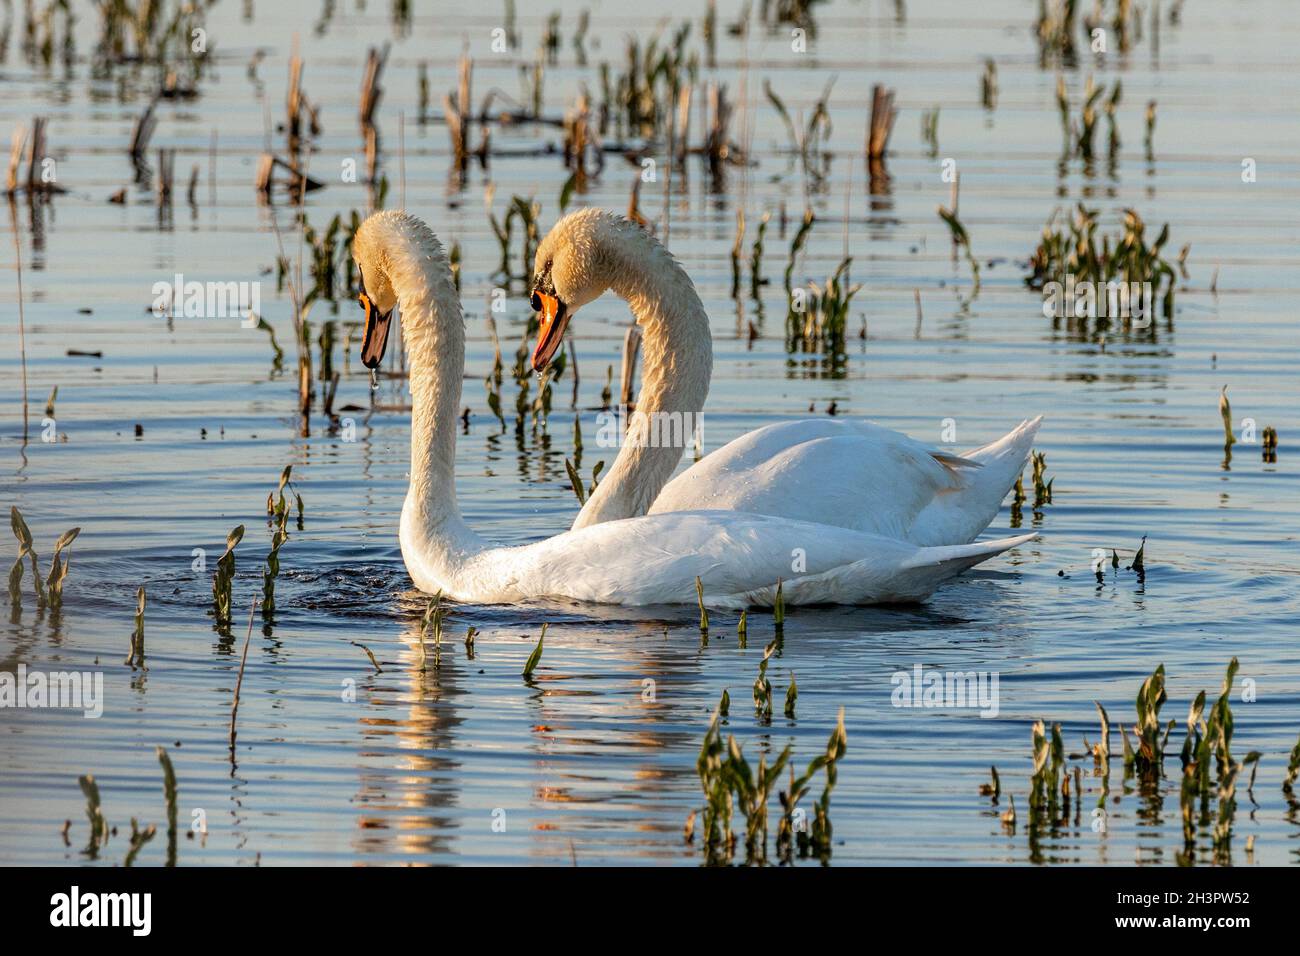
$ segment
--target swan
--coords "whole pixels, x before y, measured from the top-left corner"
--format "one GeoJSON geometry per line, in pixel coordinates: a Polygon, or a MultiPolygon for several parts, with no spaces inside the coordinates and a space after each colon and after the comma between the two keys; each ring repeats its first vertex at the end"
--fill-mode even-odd
{"type": "Polygon", "coordinates": [[[375,370],[383,358],[395,308],[402,319],[412,401],[410,478],[398,529],[404,563],[418,589],[468,603],[510,603],[535,600],[563,600],[631,605],[695,602],[695,578],[701,579],[706,603],[716,607],[772,606],[780,579],[789,604],[910,602],[926,599],[938,585],[968,567],[1033,538],[1033,534],[961,546],[926,547],[852,530],[781,517],[721,511],[681,511],[607,521],[521,546],[493,547],[468,528],[455,499],[454,463],[464,366],[464,327],[460,303],[444,249],[426,224],[405,212],[389,211],[372,214],[356,232],[351,249],[358,268],[363,323],[361,361],[375,370]],[[792,556],[800,548],[805,556],[799,573],[792,572],[792,556]]]}
{"type": "Polygon", "coordinates": [[[871,422],[840,419],[808,419],[771,424],[742,435],[670,480],[707,396],[713,362],[709,320],[689,275],[662,245],[640,225],[594,206],[568,214],[553,227],[538,247],[530,303],[541,315],[532,366],[539,372],[550,362],[575,311],[610,290],[628,302],[643,332],[644,374],[634,413],[628,417],[627,437],[614,463],[573,522],[574,529],[631,516],[706,509],[734,510],[804,520],[899,538],[922,546],[972,542],[995,518],[1003,499],[1021,473],[1042,417],[1024,422],[1000,440],[960,456],[935,450],[902,434],[871,422]]]}

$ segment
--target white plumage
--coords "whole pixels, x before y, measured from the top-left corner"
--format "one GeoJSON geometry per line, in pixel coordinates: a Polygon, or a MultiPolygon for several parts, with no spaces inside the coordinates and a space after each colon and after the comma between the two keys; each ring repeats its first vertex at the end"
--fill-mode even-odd
{"type": "Polygon", "coordinates": [[[933,449],[900,433],[869,422],[826,418],[783,422],[756,429],[711,452],[675,478],[671,477],[707,398],[712,366],[712,340],[708,317],[688,274],[658,241],[638,225],[604,210],[588,208],[567,215],[552,228],[539,246],[534,267],[564,304],[568,315],[611,290],[628,302],[643,332],[644,380],[626,431],[630,439],[574,522],[574,529],[637,515],[710,509],[784,517],[884,535],[924,545],[968,544],[988,527],[1027,460],[1041,417],[1024,423],[997,442],[958,456],[933,449]],[[675,416],[689,424],[675,429],[656,425],[656,416],[675,416]],[[666,434],[680,436],[674,444],[635,439],[666,434]]]}
{"type": "Polygon", "coordinates": [[[353,249],[375,308],[385,313],[400,302],[404,342],[408,350],[412,399],[412,452],[410,485],[401,515],[399,538],[405,563],[417,587],[461,601],[490,603],[548,599],[625,604],[694,603],[694,578],[702,579],[707,604],[729,607],[772,604],[779,579],[787,603],[869,603],[923,600],[941,583],[968,567],[1034,537],[1030,535],[952,547],[919,547],[907,541],[783,517],[713,510],[672,512],[604,522],[520,547],[491,547],[465,524],[454,497],[455,444],[464,366],[464,325],[459,302],[444,251],[428,227],[413,217],[391,210],[369,217],[354,238],[353,249]],[[796,548],[803,553],[804,570],[793,571],[796,548]]]}

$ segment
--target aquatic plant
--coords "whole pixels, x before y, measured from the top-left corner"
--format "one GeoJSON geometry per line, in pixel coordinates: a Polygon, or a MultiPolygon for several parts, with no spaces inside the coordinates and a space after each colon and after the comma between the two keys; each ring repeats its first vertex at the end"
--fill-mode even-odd
{"type": "MultiPolygon", "coordinates": [[[[426,670],[426,637],[432,632],[434,648],[434,668],[439,669],[441,662],[441,649],[444,615],[444,611],[442,607],[442,595],[440,590],[428,603],[423,616],[419,633],[420,667],[422,672],[426,670]]],[[[467,638],[467,647],[472,647],[472,636],[467,638]]]]}
{"type": "Polygon", "coordinates": [[[742,611],[737,624],[737,629],[738,645],[741,650],[747,648],[747,611],[743,610],[742,611]]]}
{"type": "Polygon", "coordinates": [[[1265,463],[1277,463],[1278,434],[1275,428],[1271,426],[1266,426],[1261,433],[1262,458],[1265,463]]]}
{"type": "Polygon", "coordinates": [[[39,609],[47,607],[57,611],[62,605],[63,587],[68,571],[68,562],[61,554],[80,534],[80,526],[70,529],[62,534],[56,542],[48,574],[42,584],[38,570],[38,557],[33,548],[33,538],[21,513],[14,505],[11,509],[11,526],[19,542],[19,555],[11,569],[9,580],[9,593],[11,604],[16,608],[21,606],[21,582],[24,571],[23,562],[25,557],[30,561],[39,609]]]}
{"type": "Polygon", "coordinates": [[[468,626],[464,641],[467,657],[470,661],[474,659],[474,654],[476,637],[479,632],[476,627],[468,626]]]}
{"type": "Polygon", "coordinates": [[[228,627],[232,622],[231,610],[232,592],[235,569],[235,548],[242,539],[244,532],[244,525],[239,525],[227,535],[226,549],[216,566],[213,583],[214,612],[218,628],[228,627]]]}
{"type": "Polygon", "coordinates": [[[1125,209],[1120,235],[1098,237],[1098,211],[1088,209],[1081,203],[1076,206],[1075,216],[1061,228],[1056,225],[1059,209],[1053,212],[1044,228],[1039,244],[1029,258],[1030,273],[1023,279],[1028,287],[1039,291],[1052,281],[1064,287],[1071,278],[1070,287],[1097,294],[1098,287],[1117,280],[1129,286],[1150,283],[1150,299],[1127,300],[1127,312],[1147,314],[1153,311],[1163,283],[1162,313],[1172,318],[1175,277],[1173,266],[1161,254],[1169,235],[1167,223],[1153,242],[1148,244],[1142,219],[1133,209],[1125,209]]]}
{"type": "Polygon", "coordinates": [[[981,103],[985,109],[991,111],[996,108],[998,93],[998,86],[996,62],[991,58],[986,58],[983,72],[981,76],[981,103]]]}
{"type": "MultiPolygon", "coordinates": [[[[541,205],[532,198],[514,195],[509,203],[503,220],[499,222],[494,213],[489,210],[489,222],[499,244],[501,259],[496,274],[504,277],[508,281],[519,279],[526,285],[531,283],[536,249],[540,240],[539,229],[541,205]],[[513,242],[514,226],[516,219],[520,222],[522,229],[521,269],[519,273],[512,272],[510,261],[513,242]]],[[[490,207],[491,197],[490,192],[486,198],[490,207]]]]}
{"type": "Polygon", "coordinates": [[[766,675],[769,660],[778,648],[778,642],[774,640],[764,647],[763,655],[759,665],[758,675],[753,685],[753,697],[756,715],[765,723],[770,722],[772,711],[772,693],[771,684],[766,675]]]}
{"type": "Polygon", "coordinates": [[[123,862],[124,867],[132,867],[139,853],[143,848],[156,834],[156,826],[152,824],[141,830],[136,819],[133,816],[130,820],[131,832],[128,837],[129,847],[123,862]]]}
{"type": "MultiPolygon", "coordinates": [[[[1044,504],[1052,503],[1052,489],[1054,478],[1045,481],[1045,453],[1035,451],[1031,453],[1032,473],[1032,479],[1034,487],[1034,496],[1033,509],[1038,512],[1044,504]]],[[[1023,495],[1023,488],[1020,493],[1023,495]]]]}
{"type": "Polygon", "coordinates": [[[699,627],[702,636],[707,639],[709,628],[709,620],[707,610],[704,603],[702,582],[700,577],[696,575],[695,582],[695,586],[697,594],[697,600],[700,614],[699,627]]]}
{"type": "Polygon", "coordinates": [[[96,858],[101,847],[106,844],[109,836],[109,828],[103,813],[101,799],[97,783],[93,775],[83,775],[78,778],[79,786],[86,798],[87,804],[86,813],[90,827],[88,842],[82,853],[92,859],[96,858]]]}
{"type": "Polygon", "coordinates": [[[1146,536],[1145,534],[1129,568],[1136,573],[1140,581],[1143,581],[1145,577],[1145,563],[1144,565],[1146,536]]]}
{"type": "Polygon", "coordinates": [[[796,232],[791,244],[787,265],[784,272],[783,283],[788,300],[793,300],[792,276],[798,258],[801,253],[815,221],[815,216],[810,205],[805,210],[800,226],[796,232]]]}
{"type": "Polygon", "coordinates": [[[950,210],[943,206],[938,206],[937,213],[949,228],[954,245],[963,251],[971,269],[973,294],[978,294],[981,287],[980,272],[979,264],[973,255],[969,235],[966,229],[957,216],[956,209],[950,210]]]}
{"type": "Polygon", "coordinates": [[[352,645],[362,649],[367,656],[376,673],[382,673],[382,669],[372,651],[365,645],[356,641],[350,641],[352,645]]]}
{"type": "MultiPolygon", "coordinates": [[[[1161,732],[1163,727],[1158,713],[1168,697],[1165,691],[1165,669],[1162,663],[1143,683],[1136,697],[1137,722],[1133,729],[1138,746],[1134,756],[1134,765],[1140,776],[1151,777],[1158,775],[1161,769],[1164,753],[1163,742],[1168,740],[1168,730],[1162,737],[1161,732]]],[[[1175,722],[1171,721],[1169,727],[1173,726],[1175,722]]]]}
{"type": "Polygon", "coordinates": [[[793,671],[791,671],[790,678],[790,683],[787,689],[783,712],[785,717],[791,719],[795,719],[795,707],[798,695],[797,685],[793,671]]]}
{"type": "Polygon", "coordinates": [[[1236,443],[1236,439],[1233,433],[1232,426],[1232,414],[1229,400],[1226,391],[1227,385],[1222,386],[1219,398],[1219,409],[1224,429],[1225,447],[1231,446],[1236,443]]]}
{"type": "Polygon", "coordinates": [[[254,597],[250,611],[247,631],[232,699],[232,703],[228,741],[231,759],[233,765],[236,737],[237,717],[243,680],[251,638],[253,622],[257,607],[257,598],[254,597]]]}
{"type": "Polygon", "coordinates": [[[144,625],[144,615],[146,604],[146,594],[145,589],[142,585],[137,592],[137,607],[134,620],[134,630],[131,636],[129,653],[123,663],[130,666],[133,670],[137,667],[145,670],[144,625]]]}
{"type": "Polygon", "coordinates": [[[791,350],[820,351],[836,356],[844,355],[847,326],[852,299],[862,288],[861,284],[848,285],[847,274],[852,258],[844,258],[823,287],[812,281],[804,298],[802,311],[798,309],[799,301],[792,296],[787,315],[787,348],[791,350]]]}
{"type": "MultiPolygon", "coordinates": [[[[263,584],[262,611],[263,617],[270,617],[275,611],[275,583],[280,570],[279,550],[288,538],[287,525],[289,510],[284,491],[289,482],[292,465],[288,465],[283,470],[277,491],[278,499],[275,499],[275,494],[268,496],[267,508],[274,525],[271,548],[266,559],[266,565],[262,573],[263,584]]],[[[303,507],[301,495],[294,488],[294,493],[297,500],[300,528],[302,519],[303,507]]]]}
{"type": "Polygon", "coordinates": [[[597,487],[599,482],[599,475],[604,466],[604,460],[597,462],[592,471],[592,479],[589,485],[585,487],[575,465],[566,457],[564,461],[567,475],[571,486],[580,505],[584,504],[597,487]]]}
{"type": "Polygon", "coordinates": [[[26,557],[30,559],[39,607],[43,608],[46,600],[38,569],[38,559],[33,547],[33,540],[30,530],[16,506],[11,506],[11,526],[19,544],[19,553],[16,561],[11,569],[8,581],[10,600],[14,608],[21,607],[21,584],[23,573],[23,562],[26,557]]]}
{"type": "Polygon", "coordinates": [[[156,752],[163,771],[163,787],[167,811],[168,825],[167,833],[168,843],[166,865],[170,867],[176,864],[177,843],[178,791],[176,777],[171,759],[165,748],[158,746],[156,752]]]}
{"type": "Polygon", "coordinates": [[[1075,42],[1077,0],[1040,0],[1039,12],[1034,31],[1039,46],[1040,64],[1045,65],[1051,60],[1058,60],[1062,65],[1073,66],[1077,56],[1075,42]]]}
{"type": "Polygon", "coordinates": [[[923,110],[921,116],[921,139],[929,148],[929,156],[932,158],[937,156],[939,151],[939,145],[937,137],[937,133],[940,108],[937,106],[931,110],[923,110]]]}
{"type": "Polygon", "coordinates": [[[785,609],[783,591],[783,582],[778,578],[774,603],[774,624],[776,632],[779,638],[783,631],[785,616],[785,609]]]}
{"type": "Polygon", "coordinates": [[[784,811],[778,833],[778,854],[788,861],[792,850],[792,838],[797,842],[800,856],[813,854],[825,863],[830,858],[833,829],[829,815],[831,794],[837,781],[837,764],[847,751],[847,736],[844,725],[844,708],[840,707],[836,725],[829,737],[825,751],[810,762],[803,776],[795,779],[792,768],[790,790],[778,795],[784,811]],[[808,831],[794,827],[794,813],[802,797],[808,792],[812,778],[819,770],[824,772],[823,792],[813,805],[813,821],[808,831]]]}
{"type": "Polygon", "coordinates": [[[765,211],[760,218],[754,242],[751,249],[750,265],[751,273],[750,286],[751,296],[755,299],[759,299],[761,286],[767,284],[767,280],[762,277],[762,260],[765,248],[764,241],[767,227],[771,218],[770,211],[765,211]]]}
{"type": "Polygon", "coordinates": [[[730,296],[734,299],[738,299],[742,272],[741,261],[741,253],[746,227],[743,209],[736,209],[736,228],[735,237],[730,252],[730,258],[732,279],[730,296]]]}
{"type": "Polygon", "coordinates": [[[1293,795],[1295,782],[1300,775],[1300,737],[1290,755],[1287,771],[1282,784],[1282,790],[1289,798],[1293,795]]]}
{"type": "Polygon", "coordinates": [[[522,675],[526,681],[531,681],[534,672],[540,661],[543,651],[544,640],[548,625],[543,623],[540,636],[537,644],[528,657],[523,670],[522,675]]]}
{"type": "Polygon", "coordinates": [[[1000,778],[995,765],[990,767],[992,782],[990,783],[980,784],[979,793],[985,796],[991,796],[994,802],[996,802],[1001,792],[1000,778]]]}
{"type": "Polygon", "coordinates": [[[1029,802],[1032,826],[1045,819],[1054,823],[1058,817],[1059,795],[1065,758],[1059,723],[1053,723],[1049,738],[1044,722],[1040,719],[1035,722],[1031,731],[1033,750],[1033,770],[1030,783],[1029,802]]]}

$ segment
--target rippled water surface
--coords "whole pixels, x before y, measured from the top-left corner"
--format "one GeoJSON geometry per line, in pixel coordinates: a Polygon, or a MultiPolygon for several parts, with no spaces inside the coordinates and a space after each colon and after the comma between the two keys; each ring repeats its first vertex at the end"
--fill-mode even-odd
{"type": "MultiPolygon", "coordinates": [[[[981,445],[1037,413],[1055,500],[1041,509],[1004,507],[991,529],[1035,528],[1043,537],[969,572],[917,608],[792,609],[770,670],[777,712],[766,725],[749,704],[772,617],[755,613],[741,649],[733,614],[716,612],[704,643],[694,608],[450,607],[440,669],[421,672],[414,643],[424,602],[406,576],[395,536],[410,454],[402,381],[385,378],[376,398],[344,334],[360,313],[348,298],[312,306],[312,337],[335,322],[336,410],[356,421],[354,442],[315,412],[306,436],[297,415],[290,297],[276,290],[276,222],[296,258],[292,208],[260,205],[252,185],[258,156],[281,116],[294,37],[305,63],[302,85],[321,113],[308,171],[329,184],[305,199],[314,226],[377,201],[367,186],[338,181],[344,160],[366,165],[355,114],[367,45],[392,41],[378,121],[387,206],[405,205],[461,250],[469,345],[456,482],[466,520],[499,542],[528,542],[566,529],[577,507],[563,464],[574,455],[570,376],[558,382],[548,428],[501,431],[484,400],[492,349],[485,316],[499,251],[483,206],[487,183],[498,219],[511,195],[536,196],[549,229],[566,179],[556,125],[492,126],[492,162],[455,189],[439,102],[464,42],[475,56],[474,96],[515,100],[552,6],[561,12],[562,49],[545,76],[543,114],[558,119],[584,83],[599,103],[601,60],[623,65],[625,36],[669,36],[675,23],[625,0],[592,3],[584,67],[570,42],[584,4],[519,5],[520,54],[490,52],[500,9],[413,2],[409,33],[393,26],[389,4],[215,3],[206,17],[215,64],[192,100],[160,102],[153,147],[176,148],[177,201],[161,219],[148,182],[137,183],[124,147],[156,81],[148,68],[92,69],[98,15],[81,2],[72,66],[25,58],[19,10],[0,67],[4,129],[43,114],[63,194],[32,205],[21,195],[4,216],[4,346],[0,359],[0,487],[31,525],[44,572],[57,535],[78,525],[62,613],[37,612],[27,575],[23,607],[0,619],[0,669],[103,671],[104,716],[48,709],[0,711],[0,862],[82,862],[87,829],[78,774],[95,775],[110,825],[166,821],[157,745],[175,761],[182,829],[202,810],[208,834],[179,842],[179,863],[699,863],[682,827],[702,801],[694,761],[722,690],[733,701],[726,726],[753,760],[792,743],[799,768],[822,750],[842,706],[849,743],[831,800],[834,863],[1173,863],[1183,847],[1175,756],[1160,787],[1144,788],[1113,765],[1104,831],[1093,825],[1102,780],[1082,759],[1082,804],[1055,828],[1027,826],[1032,721],[1060,721],[1069,754],[1098,739],[1096,701],[1129,726],[1140,681],[1165,663],[1175,751],[1192,697],[1217,693],[1228,660],[1238,656],[1234,752],[1261,751],[1253,801],[1240,789],[1232,863],[1300,862],[1300,818],[1279,787],[1300,727],[1296,329],[1300,128],[1294,108],[1300,31],[1287,3],[1188,3],[1132,47],[1063,72],[1076,111],[1086,77],[1123,82],[1116,161],[1061,162],[1055,69],[1039,63],[1032,2],[938,3],[835,2],[820,7],[809,53],[792,54],[788,29],[728,33],[741,5],[720,2],[717,66],[699,72],[728,84],[753,164],[713,182],[699,161],[643,187],[640,206],[693,276],[712,318],[716,364],[703,433],[706,453],[752,427],[834,407],[957,451],[981,445]],[[1173,318],[1140,333],[1049,320],[1023,266],[1053,208],[1081,200],[1100,209],[1107,234],[1130,206],[1155,230],[1168,221],[1171,253],[1191,244],[1173,318]],[[798,273],[821,280],[849,250],[857,295],[843,374],[785,348],[781,270],[806,201],[819,216],[798,273]],[[276,372],[267,335],[227,319],[153,318],[153,285],[179,272],[196,279],[262,281],[262,310],[288,355],[276,372]],[[264,501],[288,463],[306,511],[283,548],[275,619],[252,628],[233,758],[226,741],[246,618],[270,541],[264,501]],[[917,666],[998,673],[999,713],[892,706],[892,674],[917,666]],[[801,122],[833,75],[824,184],[809,183],[762,88],[765,78],[801,122]],[[770,211],[761,295],[732,301],[730,251],[738,208],[751,224],[770,211]],[[874,82],[895,87],[899,112],[885,181],[868,186],[861,150],[874,82]],[[943,158],[961,169],[960,213],[982,267],[978,296],[934,208],[949,201],[943,158]],[[212,566],[238,523],[236,627],[222,636],[210,618],[212,566]],[[1282,436],[1275,464],[1244,440],[1226,456],[1217,395],[1227,384],[1239,438],[1245,418],[1282,436]],[[138,586],[147,588],[145,672],[125,665],[138,586]],[[22,255],[29,440],[24,443],[14,235],[22,255]],[[436,121],[418,122],[418,70],[426,60],[436,121]],[[997,108],[979,101],[985,57],[998,63],[997,108]],[[920,112],[940,106],[937,155],[920,138],[920,112]],[[550,629],[532,682],[519,675],[545,621],[550,629]],[[1121,558],[1098,585],[1089,563],[1098,547],[1121,558]],[[42,441],[45,399],[56,385],[54,442],[42,441]],[[1151,157],[1144,148],[1146,102],[1159,103],[1151,157]],[[999,802],[978,794],[993,764],[1003,779],[999,802]],[[800,689],[794,718],[780,715],[791,673],[800,689]],[[1012,793],[1020,816],[1014,833],[998,821],[1012,793]],[[1146,579],[1126,569],[1144,535],[1146,579]],[[184,195],[192,165],[199,169],[194,205],[184,195]],[[469,626],[479,630],[472,658],[461,642],[469,626]]],[[[583,474],[608,453],[593,441],[607,365],[616,386],[627,307],[609,295],[575,318],[583,474]]],[[[576,203],[625,210],[638,167],[614,153],[576,203]]],[[[498,323],[507,360],[505,412],[515,407],[508,367],[529,313],[518,282],[498,323]]],[[[687,48],[699,50],[703,1],[673,10],[694,24],[687,48]]],[[[128,846],[120,829],[97,863],[120,864],[128,846]]],[[[163,836],[137,862],[164,862],[163,836]]],[[[1204,832],[1192,859],[1213,862],[1204,832]]]]}

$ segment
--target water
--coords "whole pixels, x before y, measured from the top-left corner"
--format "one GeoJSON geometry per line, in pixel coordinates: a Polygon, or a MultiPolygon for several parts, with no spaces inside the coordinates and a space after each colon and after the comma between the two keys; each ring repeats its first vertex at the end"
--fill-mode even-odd
{"type": "MultiPolygon", "coordinates": [[[[1176,752],[1189,702],[1201,688],[1214,697],[1232,656],[1243,664],[1233,696],[1236,756],[1262,751],[1253,806],[1241,787],[1231,863],[1296,863],[1300,820],[1279,785],[1300,725],[1296,524],[1294,295],[1297,289],[1296,26],[1286,4],[1192,5],[1129,53],[1066,72],[1074,106],[1086,76],[1123,81],[1118,164],[1060,168],[1054,70],[1039,68],[1030,3],[911,3],[901,25],[889,3],[836,3],[820,10],[812,53],[791,54],[787,33],[718,36],[718,77],[747,102],[732,130],[752,127],[752,169],[732,168],[719,192],[696,160],[672,185],[670,245],[692,274],[713,319],[716,365],[704,431],[706,451],[759,424],[837,407],[938,444],[951,418],[958,450],[980,445],[1038,412],[1055,501],[1022,520],[1044,536],[960,578],[920,608],[793,609],[771,668],[777,716],[763,725],[749,699],[772,618],[754,614],[747,649],[737,647],[734,615],[715,612],[706,646],[693,608],[451,607],[440,669],[420,674],[413,642],[425,601],[410,589],[395,540],[410,441],[400,382],[383,378],[373,414],[366,371],[336,345],[337,410],[356,421],[356,441],[329,432],[317,406],[308,437],[299,434],[289,295],[275,291],[273,218],[251,186],[268,115],[280,119],[294,33],[323,126],[308,171],[330,184],[305,202],[313,225],[368,205],[367,187],[338,181],[344,159],[365,167],[354,116],[366,44],[393,40],[379,122],[389,205],[405,204],[461,249],[469,347],[457,489],[468,522],[498,542],[520,543],[564,530],[577,509],[562,462],[573,455],[569,378],[559,382],[547,434],[501,434],[483,399],[492,350],[483,317],[498,253],[482,204],[489,177],[498,218],[511,194],[536,195],[548,229],[566,176],[559,157],[530,155],[560,137],[553,126],[494,127],[489,172],[472,166],[463,192],[449,186],[446,128],[417,122],[417,63],[427,59],[434,102],[451,87],[463,38],[475,43],[474,101],[495,87],[518,99],[518,56],[486,51],[499,12],[458,13],[451,30],[433,4],[415,4],[410,36],[394,36],[386,5],[341,3],[321,34],[315,4],[216,4],[207,21],[217,65],[195,100],[161,103],[153,145],[177,148],[175,212],[161,223],[148,185],[134,185],[124,146],[152,82],[148,71],[91,77],[96,15],[84,8],[73,68],[30,65],[11,36],[3,69],[5,127],[45,114],[63,195],[32,208],[21,198],[4,219],[3,490],[31,524],[44,571],[57,534],[79,525],[62,614],[37,614],[27,577],[24,609],[0,622],[0,670],[102,670],[106,702],[100,720],[61,710],[5,710],[0,718],[0,860],[6,863],[82,862],[87,829],[77,775],[95,774],[110,824],[165,822],[158,744],[175,761],[182,832],[201,809],[207,837],[180,840],[179,863],[699,863],[682,827],[701,799],[694,759],[722,689],[733,699],[727,727],[752,759],[792,743],[799,769],[821,750],[843,706],[849,743],[832,797],[833,863],[1173,863],[1182,846],[1175,755],[1154,794],[1113,768],[1105,832],[1091,826],[1101,782],[1085,759],[1081,813],[1030,840],[1027,799],[1033,719],[1060,720],[1069,753],[1098,738],[1094,699],[1129,726],[1140,681],[1165,663],[1176,752]],[[1021,267],[1053,207],[1081,200],[1102,209],[1108,234],[1127,205],[1191,250],[1173,324],[1158,319],[1153,334],[1095,333],[1045,319],[1021,267]],[[844,375],[784,350],[781,274],[807,185],[760,83],[765,76],[795,115],[806,114],[832,74],[830,163],[802,273],[824,278],[842,258],[844,215],[858,294],[844,375]],[[152,318],[153,284],[179,273],[201,280],[262,281],[262,310],[288,354],[276,373],[267,336],[227,319],[152,318]],[[284,548],[274,625],[253,627],[233,761],[226,740],[246,618],[269,542],[264,501],[288,463],[306,511],[284,548]],[[1000,713],[892,707],[892,674],[918,665],[999,673],[1000,713]],[[861,147],[872,82],[899,90],[887,193],[866,198],[861,147]],[[729,298],[735,209],[754,222],[771,210],[761,305],[729,298]],[[949,156],[962,172],[960,210],[983,268],[978,298],[934,208],[949,199],[939,163],[949,156]],[[211,572],[229,530],[242,522],[233,628],[225,638],[211,625],[211,572]],[[1241,442],[1226,461],[1216,395],[1227,383],[1234,416],[1279,429],[1278,462],[1241,442]],[[31,441],[23,445],[12,252],[15,227],[22,250],[31,441]],[[145,673],[124,666],[138,585],[148,588],[145,673]],[[984,56],[997,60],[1000,94],[994,112],[979,105],[984,56]],[[919,113],[941,105],[936,157],[920,139],[919,113]],[[57,384],[56,443],[41,442],[43,400],[57,384]],[[1122,568],[1094,581],[1093,549],[1119,549],[1122,568]],[[532,684],[519,675],[545,621],[545,653],[532,684]],[[1144,108],[1158,100],[1153,161],[1143,156],[1144,108]],[[997,765],[1005,792],[997,807],[977,790],[997,765]],[[796,719],[780,716],[791,671],[799,684],[796,719]],[[1123,569],[1146,534],[1146,580],[1123,569]],[[1013,835],[997,819],[1013,792],[1020,822],[1013,835]],[[193,164],[201,167],[195,210],[183,196],[193,164]],[[1255,159],[1258,181],[1242,183],[1242,158],[1255,159]],[[472,660],[461,643],[468,626],[479,630],[472,660]],[[206,177],[214,129],[216,184],[206,177]],[[777,234],[782,201],[793,225],[777,234]],[[105,202],[127,184],[127,205],[105,202]]],[[[623,36],[662,25],[633,3],[595,5],[582,69],[569,42],[580,5],[561,2],[563,51],[545,78],[545,114],[558,116],[584,80],[599,101],[598,62],[623,59],[623,36]]],[[[585,475],[608,452],[593,443],[605,366],[617,368],[627,308],[608,296],[576,318],[585,475]]],[[[637,168],[611,155],[604,174],[578,201],[624,210],[637,168]]],[[[507,371],[528,311],[517,282],[500,325],[507,371]]],[[[641,209],[664,230],[664,177],[643,187],[641,209]]],[[[524,51],[534,49],[545,21],[530,10],[518,18],[524,51]]],[[[317,302],[311,321],[360,319],[345,294],[336,315],[317,302]]],[[[120,831],[96,862],[120,864],[128,847],[120,831]]],[[[139,864],[164,862],[162,835],[142,850],[139,864]]],[[[274,214],[295,257],[291,210],[274,214]]],[[[1193,859],[1213,862],[1204,834],[1193,859]]]]}

